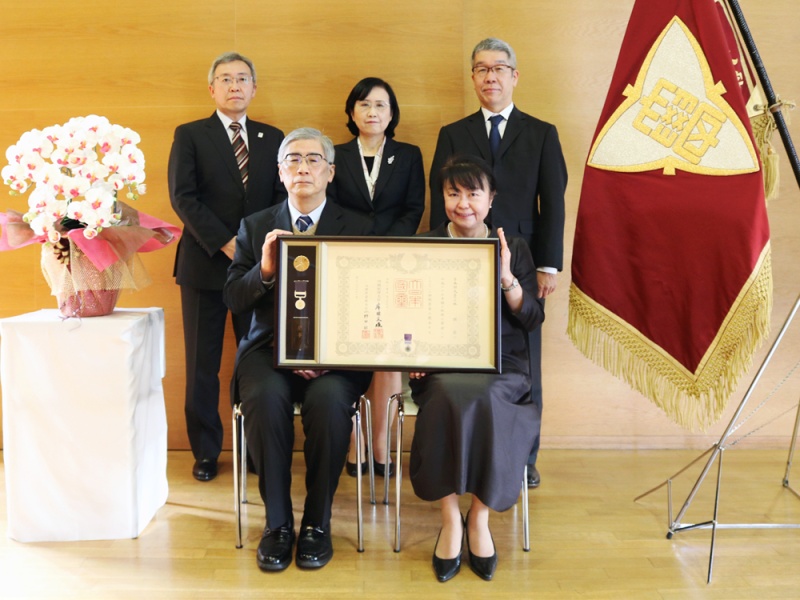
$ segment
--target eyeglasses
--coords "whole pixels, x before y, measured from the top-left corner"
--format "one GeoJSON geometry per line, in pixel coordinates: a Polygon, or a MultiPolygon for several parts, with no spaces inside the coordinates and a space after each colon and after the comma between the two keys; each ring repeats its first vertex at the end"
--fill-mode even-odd
{"type": "Polygon", "coordinates": [[[235,77],[225,76],[218,76],[214,78],[214,79],[223,85],[227,87],[231,87],[235,84],[240,87],[245,86],[253,82],[253,76],[239,76],[235,77]]]}
{"type": "Polygon", "coordinates": [[[304,155],[297,153],[292,153],[285,155],[285,156],[282,162],[288,167],[294,169],[299,168],[304,159],[310,168],[318,168],[325,164],[329,163],[323,156],[317,153],[311,153],[304,155]]]}
{"type": "Polygon", "coordinates": [[[367,112],[374,107],[376,111],[380,111],[381,112],[390,109],[390,104],[382,101],[373,102],[366,100],[362,100],[356,102],[355,108],[362,112],[367,112]]]}
{"type": "Polygon", "coordinates": [[[472,68],[472,72],[476,77],[485,78],[490,70],[494,75],[499,76],[509,75],[514,69],[512,66],[503,64],[497,64],[492,66],[476,66],[472,68]]]}

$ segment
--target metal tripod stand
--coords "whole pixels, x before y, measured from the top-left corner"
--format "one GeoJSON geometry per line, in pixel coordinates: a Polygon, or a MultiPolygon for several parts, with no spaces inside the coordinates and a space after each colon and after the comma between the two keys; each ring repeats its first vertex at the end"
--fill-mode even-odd
{"type": "MultiPolygon", "coordinates": [[[[634,499],[635,502],[667,485],[668,499],[668,514],[669,524],[667,539],[671,539],[675,534],[696,529],[712,529],[707,577],[707,583],[711,582],[716,541],[716,531],[722,529],[800,529],[800,524],[762,523],[720,523],[718,519],[724,451],[731,445],[729,437],[735,429],[744,409],[768,364],[775,353],[800,306],[800,297],[798,297],[788,317],[721,437],[714,445],[690,463],[659,485],[634,499]],[[716,485],[712,520],[691,524],[682,523],[682,519],[698,492],[702,484],[709,473],[715,461],[717,461],[717,470],[716,485]],[[678,514],[673,518],[672,482],[675,478],[709,454],[708,460],[678,514]]],[[[800,498],[800,494],[790,486],[789,479],[800,423],[800,403],[798,403],[796,418],[790,446],[786,469],[783,480],[783,486],[800,498]]]]}

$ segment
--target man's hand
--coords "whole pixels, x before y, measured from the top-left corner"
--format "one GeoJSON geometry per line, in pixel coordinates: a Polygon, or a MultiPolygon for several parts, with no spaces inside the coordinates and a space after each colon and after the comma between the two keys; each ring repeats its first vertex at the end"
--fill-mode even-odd
{"type": "Polygon", "coordinates": [[[225,244],[220,250],[231,260],[233,260],[235,252],[236,242],[236,238],[234,237],[225,244]]]}
{"type": "Polygon", "coordinates": [[[276,262],[277,260],[277,237],[280,235],[291,235],[293,232],[277,229],[275,229],[266,234],[262,247],[261,270],[261,276],[263,281],[267,281],[275,275],[277,268],[276,262]]]}
{"type": "Polygon", "coordinates": [[[545,298],[556,290],[557,283],[557,275],[540,271],[537,271],[538,298],[545,298]]]}
{"type": "Polygon", "coordinates": [[[329,372],[328,370],[294,370],[293,373],[297,375],[302,377],[307,380],[311,380],[321,376],[329,372]]]}

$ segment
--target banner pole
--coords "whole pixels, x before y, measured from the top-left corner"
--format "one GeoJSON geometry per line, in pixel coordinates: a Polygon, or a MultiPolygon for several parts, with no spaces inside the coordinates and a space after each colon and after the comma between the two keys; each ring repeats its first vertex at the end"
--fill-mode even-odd
{"type": "Polygon", "coordinates": [[[799,188],[800,186],[800,160],[794,147],[782,109],[783,105],[776,96],[762,60],[738,2],[738,0],[727,0],[743,38],[744,43],[750,56],[767,99],[767,108],[772,114],[784,146],[799,188]]]}

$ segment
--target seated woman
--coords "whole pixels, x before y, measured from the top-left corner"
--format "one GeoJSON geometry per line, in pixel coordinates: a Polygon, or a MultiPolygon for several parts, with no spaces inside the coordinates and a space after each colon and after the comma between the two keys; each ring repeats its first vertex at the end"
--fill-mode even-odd
{"type": "Polygon", "coordinates": [[[539,417],[530,397],[528,333],[544,321],[543,304],[537,297],[536,271],[528,246],[518,238],[506,239],[501,228],[495,232],[485,224],[496,190],[491,167],[477,157],[453,156],[442,168],[442,179],[446,215],[450,221],[423,235],[441,237],[500,237],[500,254],[502,373],[410,373],[410,385],[414,401],[419,407],[410,458],[410,477],[416,495],[425,501],[441,501],[442,524],[433,554],[433,567],[439,582],[448,581],[460,571],[463,542],[466,538],[470,566],[477,575],[487,580],[492,579],[497,563],[497,553],[489,528],[489,510],[505,511],[514,505],[520,493],[523,471],[532,442],[535,421],[539,417]],[[470,506],[465,520],[460,512],[459,496],[471,493],[470,506]]]}

